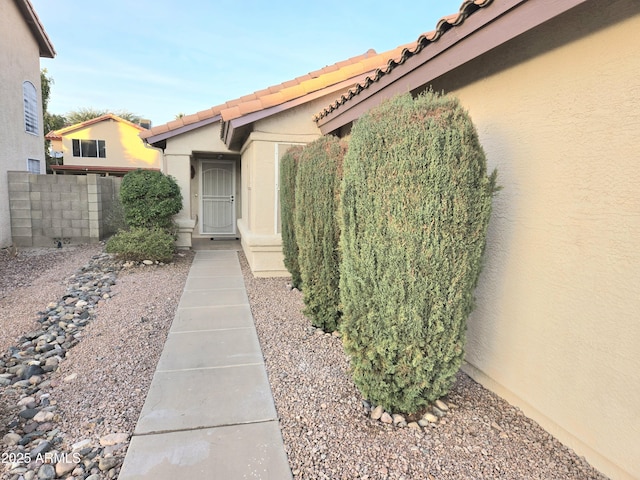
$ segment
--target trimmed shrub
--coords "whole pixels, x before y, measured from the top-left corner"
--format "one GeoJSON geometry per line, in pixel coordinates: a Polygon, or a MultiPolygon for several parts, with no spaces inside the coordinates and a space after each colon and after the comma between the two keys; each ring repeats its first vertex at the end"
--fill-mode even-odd
{"type": "Polygon", "coordinates": [[[160,171],[139,169],[128,173],[123,178],[120,191],[120,197],[124,212],[126,221],[129,227],[153,228],[157,227],[168,230],[173,230],[172,216],[178,213],[182,207],[182,198],[179,186],[173,177],[165,175],[160,171]]]}
{"type": "Polygon", "coordinates": [[[302,146],[293,146],[283,156],[280,161],[280,183],[281,231],[283,249],[284,261],[285,266],[292,276],[292,285],[297,288],[301,288],[302,282],[298,259],[298,246],[295,234],[295,187],[298,161],[303,148],[302,146]]]}
{"type": "Polygon", "coordinates": [[[393,411],[416,414],[450,390],[463,358],[467,317],[473,309],[473,291],[478,280],[495,185],[495,172],[487,178],[485,156],[472,121],[455,98],[426,92],[414,100],[407,94],[386,102],[362,117],[354,125],[344,165],[340,210],[342,263],[340,284],[343,313],[341,328],[345,350],[350,356],[354,380],[366,399],[393,411]]]}
{"type": "Polygon", "coordinates": [[[137,227],[127,231],[121,231],[108,240],[106,246],[106,252],[115,254],[117,258],[132,261],[152,260],[153,261],[168,262],[172,260],[175,248],[174,240],[171,234],[159,228],[141,228],[137,227]]]}
{"type": "Polygon", "coordinates": [[[337,206],[339,202],[339,191],[342,172],[342,162],[346,148],[345,144],[335,137],[325,136],[307,145],[300,154],[295,190],[295,233],[299,250],[299,266],[303,285],[304,313],[310,318],[313,325],[326,331],[336,330],[341,314],[339,288],[339,268],[340,256],[338,251],[339,231],[337,220],[337,206]]]}

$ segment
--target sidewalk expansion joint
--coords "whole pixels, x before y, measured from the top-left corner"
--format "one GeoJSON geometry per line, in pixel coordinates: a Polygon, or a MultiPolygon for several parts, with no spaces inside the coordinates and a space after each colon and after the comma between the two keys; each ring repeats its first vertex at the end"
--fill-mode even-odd
{"type": "Polygon", "coordinates": [[[222,305],[198,306],[191,307],[187,306],[178,306],[178,311],[181,310],[186,310],[202,308],[221,308],[232,307],[243,306],[247,306],[250,304],[246,303],[239,303],[237,304],[226,304],[222,305]]]}
{"type": "Polygon", "coordinates": [[[251,421],[222,424],[204,426],[200,426],[189,428],[165,430],[159,430],[150,432],[138,433],[133,432],[132,437],[142,437],[155,435],[159,435],[171,433],[186,432],[196,431],[208,429],[214,429],[224,427],[228,427],[248,425],[259,424],[274,422],[279,422],[279,418],[270,418],[251,421]]]}
{"type": "Polygon", "coordinates": [[[197,333],[210,332],[227,331],[244,330],[253,329],[253,326],[248,326],[244,327],[236,327],[220,328],[208,329],[196,330],[174,331],[170,331],[168,335],[183,334],[188,334],[197,333]]]}
{"type": "Polygon", "coordinates": [[[240,367],[253,366],[264,366],[264,362],[257,362],[255,363],[238,364],[230,365],[216,366],[204,367],[200,367],[180,369],[162,370],[155,370],[159,373],[168,373],[183,372],[203,370],[209,370],[224,369],[240,367]]]}

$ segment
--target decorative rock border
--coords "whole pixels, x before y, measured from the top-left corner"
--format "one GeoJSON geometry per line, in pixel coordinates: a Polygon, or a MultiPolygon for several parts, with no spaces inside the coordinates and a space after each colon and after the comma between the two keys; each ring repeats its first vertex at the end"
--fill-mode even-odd
{"type": "Polygon", "coordinates": [[[114,433],[100,438],[98,443],[87,438],[71,446],[71,451],[61,451],[64,434],[56,427],[60,419],[52,392],[54,386],[48,377],[66,357],[67,352],[80,341],[83,329],[94,319],[94,311],[101,303],[110,299],[112,295],[111,288],[116,282],[118,272],[123,268],[130,266],[114,259],[111,255],[103,253],[92,257],[90,262],[68,279],[67,293],[58,301],[50,303],[44,312],[39,312],[39,328],[22,336],[17,344],[0,357],[0,389],[6,389],[7,398],[12,395],[21,397],[17,403],[18,412],[8,425],[9,431],[1,440],[4,447],[1,460],[9,480],[50,480],[58,478],[93,480],[116,478],[123,460],[123,454],[128,444],[129,433],[114,433]]]}
{"type": "Polygon", "coordinates": [[[398,428],[407,428],[417,430],[421,430],[430,427],[435,427],[439,421],[449,413],[451,409],[457,406],[451,402],[447,403],[442,399],[438,399],[422,415],[420,419],[416,421],[408,421],[404,415],[385,411],[382,405],[378,405],[374,407],[366,400],[362,402],[365,412],[367,416],[384,424],[391,425],[398,428]]]}

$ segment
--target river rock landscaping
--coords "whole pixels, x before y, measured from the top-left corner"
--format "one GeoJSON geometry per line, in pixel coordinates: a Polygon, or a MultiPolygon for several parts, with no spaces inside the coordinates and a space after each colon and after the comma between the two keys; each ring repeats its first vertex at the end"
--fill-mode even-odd
{"type": "MultiPolygon", "coordinates": [[[[92,480],[117,478],[132,433],[183,288],[192,253],[180,253],[172,265],[161,265],[156,262],[121,262],[98,250],[87,263],[66,279],[66,293],[38,312],[32,329],[21,334],[15,343],[0,358],[0,427],[2,466],[1,478],[15,480],[50,479],[58,478],[92,480]],[[139,292],[138,285],[149,285],[153,283],[154,292],[139,292]],[[139,293],[144,295],[135,305],[126,305],[139,293]],[[165,292],[157,285],[169,285],[171,291],[165,292]],[[109,303],[120,295],[120,301],[109,303]]],[[[49,253],[25,254],[18,260],[5,254],[0,261],[6,272],[24,280],[3,286],[3,304],[15,294],[25,294],[30,282],[15,271],[35,275],[33,265],[39,262],[59,271],[65,262],[51,262],[51,256],[74,262],[52,249],[49,253]]]]}

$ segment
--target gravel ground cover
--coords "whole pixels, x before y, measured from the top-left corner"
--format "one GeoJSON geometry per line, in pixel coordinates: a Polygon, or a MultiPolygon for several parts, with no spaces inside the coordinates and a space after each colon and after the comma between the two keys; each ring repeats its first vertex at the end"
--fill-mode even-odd
{"type": "MultiPolygon", "coordinates": [[[[3,460],[0,470],[0,478],[14,480],[51,479],[55,478],[96,480],[116,478],[140,412],[180,298],[193,256],[192,251],[177,254],[173,263],[166,265],[123,264],[102,253],[103,245],[51,249],[39,249],[14,252],[2,251],[0,258],[0,303],[1,343],[10,354],[3,353],[2,362],[8,367],[13,353],[26,351],[25,335],[40,331],[52,322],[41,323],[35,319],[50,316],[58,309],[64,308],[60,316],[71,310],[73,319],[64,321],[64,328],[55,327],[58,335],[71,323],[84,323],[79,319],[91,316],[81,332],[73,328],[74,339],[58,363],[60,355],[45,359],[42,355],[39,364],[48,372],[38,376],[38,380],[9,377],[13,385],[0,387],[0,450],[3,460]],[[78,308],[78,297],[93,270],[97,279],[108,276],[116,277],[115,285],[108,284],[109,293],[92,308],[78,308]],[[29,419],[21,417],[29,408],[41,415],[29,419]]],[[[9,375],[9,368],[2,367],[2,375],[9,375]]]]}
{"type": "Polygon", "coordinates": [[[453,389],[445,400],[450,410],[436,422],[419,429],[393,426],[371,418],[371,411],[350,379],[348,361],[344,354],[340,339],[314,328],[301,313],[303,305],[301,292],[287,288],[287,279],[254,279],[242,254],[241,265],[280,421],[284,441],[291,468],[296,479],[330,479],[334,480],[373,479],[437,480],[452,479],[602,479],[606,478],[517,409],[481,386],[461,372],[453,389]]]}
{"type": "MultiPolygon", "coordinates": [[[[279,417],[289,462],[295,479],[605,479],[600,473],[509,404],[460,373],[455,387],[445,400],[449,410],[438,421],[419,428],[400,427],[371,419],[371,410],[350,380],[348,362],[338,338],[316,330],[302,314],[302,294],[287,287],[287,279],[254,279],[243,254],[239,255],[279,417]]],[[[55,424],[62,439],[61,452],[77,443],[113,461],[113,468],[98,469],[97,461],[59,476],[41,477],[92,480],[116,477],[128,444],[126,439],[133,431],[185,283],[192,257],[191,252],[177,258],[173,265],[133,266],[119,270],[110,298],[100,303],[77,343],[48,379],[47,402],[55,407],[55,424]]],[[[95,245],[52,249],[14,252],[0,251],[0,345],[4,351],[26,332],[34,330],[38,312],[63,297],[70,277],[103,249],[95,245]]],[[[0,387],[0,439],[9,432],[8,423],[15,414],[17,401],[26,396],[10,388],[0,387]]],[[[0,468],[0,479],[39,478],[33,469],[19,475],[0,468]]],[[[0,454],[10,448],[0,443],[0,454]]]]}

